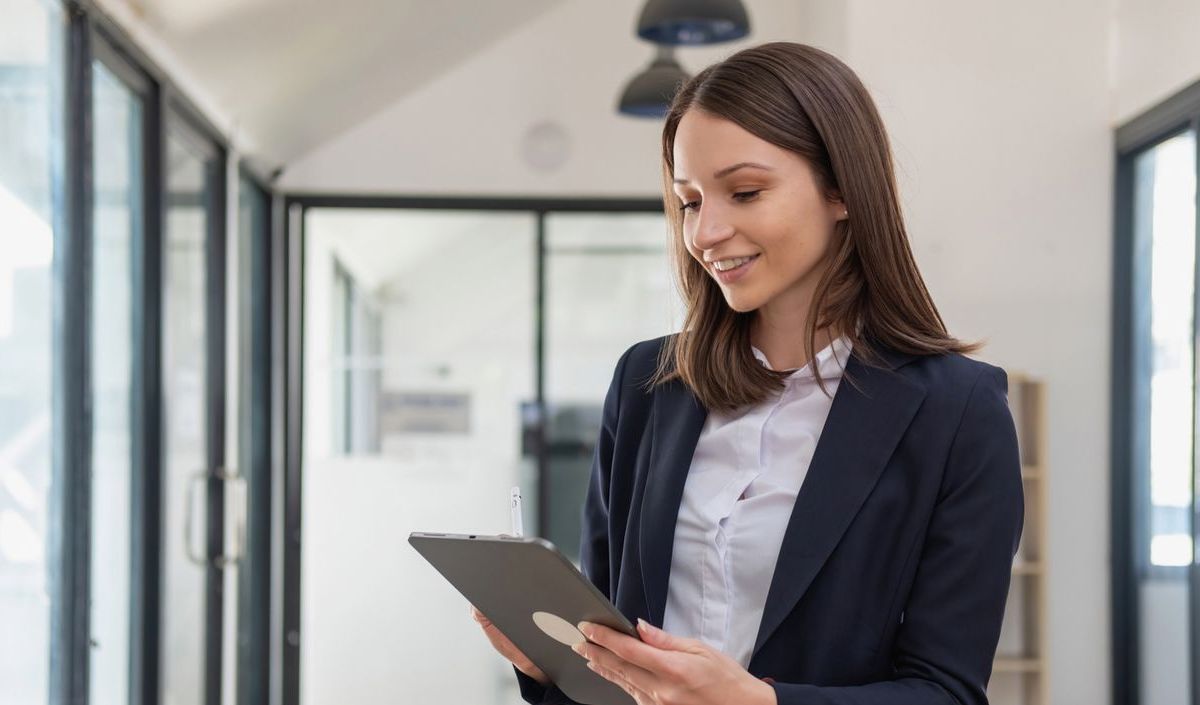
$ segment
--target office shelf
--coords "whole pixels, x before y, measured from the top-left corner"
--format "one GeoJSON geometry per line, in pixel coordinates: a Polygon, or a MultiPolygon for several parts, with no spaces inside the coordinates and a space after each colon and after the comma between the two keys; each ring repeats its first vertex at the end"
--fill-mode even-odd
{"type": "Polygon", "coordinates": [[[1021,540],[1012,568],[1010,588],[1001,635],[988,692],[990,705],[1048,705],[1049,668],[1046,647],[1046,583],[1048,562],[1046,552],[1046,526],[1047,494],[1045,388],[1043,382],[1027,375],[1009,372],[1009,404],[1017,430],[1025,504],[1025,519],[1021,540]]]}

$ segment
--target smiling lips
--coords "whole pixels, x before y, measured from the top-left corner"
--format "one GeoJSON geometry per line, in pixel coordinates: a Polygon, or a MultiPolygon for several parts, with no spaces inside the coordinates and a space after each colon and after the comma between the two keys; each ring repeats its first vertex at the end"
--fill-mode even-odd
{"type": "Polygon", "coordinates": [[[758,255],[754,255],[718,260],[713,262],[712,265],[718,271],[729,271],[749,261],[758,255]]]}
{"type": "Polygon", "coordinates": [[[716,261],[711,264],[717,278],[723,283],[729,284],[741,278],[752,265],[754,261],[758,259],[759,255],[755,255],[747,257],[741,257],[716,261]]]}

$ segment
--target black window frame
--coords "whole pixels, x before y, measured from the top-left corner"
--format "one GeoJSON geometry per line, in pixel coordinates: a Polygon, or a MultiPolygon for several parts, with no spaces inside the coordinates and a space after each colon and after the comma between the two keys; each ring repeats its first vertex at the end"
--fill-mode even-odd
{"type": "MultiPolygon", "coordinates": [[[[1186,581],[1188,585],[1191,703],[1200,705],[1200,565],[1194,559],[1189,566],[1154,566],[1149,559],[1149,470],[1144,460],[1148,455],[1148,419],[1139,413],[1148,401],[1138,396],[1150,371],[1144,368],[1146,340],[1137,338],[1149,313],[1141,304],[1140,282],[1148,281],[1148,261],[1138,253],[1135,238],[1135,165],[1138,157],[1166,140],[1192,130],[1197,136],[1197,148],[1200,153],[1200,80],[1172,97],[1119,127],[1114,137],[1114,205],[1111,410],[1110,421],[1111,489],[1112,692],[1114,705],[1136,705],[1140,702],[1142,642],[1140,628],[1139,584],[1144,581],[1186,581]]],[[[1190,518],[1193,546],[1200,545],[1196,497],[1197,454],[1194,441],[1200,433],[1199,426],[1193,428],[1193,503],[1190,518]]],[[[1198,255],[1193,310],[1200,314],[1200,259],[1198,255]]],[[[1200,329],[1193,315],[1193,354],[1200,351],[1200,329]]],[[[1200,424],[1198,397],[1193,394],[1193,413],[1200,424]]],[[[1195,238],[1200,244],[1200,212],[1198,208],[1195,238]]],[[[1200,158],[1195,162],[1200,177],[1200,158]]]]}

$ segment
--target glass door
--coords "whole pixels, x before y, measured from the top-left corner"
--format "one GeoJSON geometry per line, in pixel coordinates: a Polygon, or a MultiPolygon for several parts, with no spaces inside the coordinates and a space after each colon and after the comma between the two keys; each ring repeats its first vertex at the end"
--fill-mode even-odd
{"type": "Polygon", "coordinates": [[[550,213],[545,216],[545,326],[544,383],[546,410],[546,451],[541,459],[538,512],[540,532],[577,564],[580,541],[580,510],[585,498],[595,444],[600,431],[603,402],[618,358],[633,343],[679,330],[683,316],[682,304],[675,292],[668,250],[668,228],[662,213],[550,213]]]}
{"type": "Polygon", "coordinates": [[[501,533],[510,530],[509,489],[516,483],[533,490],[533,468],[520,450],[522,412],[535,398],[536,215],[523,212],[314,209],[304,218],[304,324],[303,503],[296,537],[303,536],[299,589],[302,603],[299,625],[299,703],[310,705],[338,702],[372,705],[443,702],[452,681],[457,702],[485,705],[519,704],[512,668],[496,656],[468,614],[467,605],[405,542],[410,531],[501,533]]]}
{"type": "Polygon", "coordinates": [[[164,159],[165,181],[165,226],[162,245],[162,272],[163,510],[162,630],[160,640],[161,692],[163,705],[218,705],[221,700],[222,643],[225,569],[231,560],[225,549],[225,484],[233,474],[225,470],[225,396],[224,158],[220,150],[180,117],[168,117],[164,159]]]}

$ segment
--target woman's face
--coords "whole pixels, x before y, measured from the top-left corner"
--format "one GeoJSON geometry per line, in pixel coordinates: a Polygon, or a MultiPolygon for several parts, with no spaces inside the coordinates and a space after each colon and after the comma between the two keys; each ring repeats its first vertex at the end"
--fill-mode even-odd
{"type": "Polygon", "coordinates": [[[729,306],[740,313],[762,309],[806,314],[818,280],[825,268],[836,221],[845,218],[843,204],[825,200],[812,170],[801,156],[761,139],[732,122],[697,109],[688,109],[679,123],[673,147],[675,192],[683,209],[683,238],[689,253],[719,285],[729,306]],[[735,267],[744,258],[752,258],[735,267]]]}

